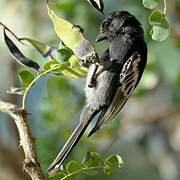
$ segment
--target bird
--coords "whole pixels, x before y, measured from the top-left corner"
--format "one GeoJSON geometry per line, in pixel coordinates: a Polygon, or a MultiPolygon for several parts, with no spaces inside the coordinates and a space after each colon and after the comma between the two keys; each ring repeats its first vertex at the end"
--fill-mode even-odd
{"type": "Polygon", "coordinates": [[[144,32],[141,24],[137,18],[133,15],[127,11],[114,11],[105,17],[101,24],[99,33],[96,39],[96,42],[106,41],[108,43],[108,47],[99,59],[99,65],[97,70],[97,64],[89,64],[88,71],[85,88],[86,102],[83,108],[80,118],[79,123],[68,140],[51,165],[49,166],[48,171],[49,175],[53,175],[59,168],[64,162],[70,153],[77,144],[84,133],[88,126],[95,116],[98,116],[95,126],[93,127],[88,136],[90,136],[100,129],[102,127],[113,119],[121,110],[127,101],[138,84],[141,78],[145,68],[147,61],[147,45],[144,39],[144,32]]]}

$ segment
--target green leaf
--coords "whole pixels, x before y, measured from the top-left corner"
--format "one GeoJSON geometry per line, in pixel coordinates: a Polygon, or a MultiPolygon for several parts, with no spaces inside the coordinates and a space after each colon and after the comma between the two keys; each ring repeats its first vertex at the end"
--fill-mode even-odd
{"type": "Polygon", "coordinates": [[[82,78],[86,77],[87,73],[87,68],[85,68],[81,66],[80,65],[78,60],[76,56],[74,55],[72,55],[69,60],[70,66],[66,69],[62,71],[63,75],[67,77],[74,78],[82,78]]]}
{"type": "Polygon", "coordinates": [[[109,175],[110,175],[112,171],[112,167],[110,165],[106,164],[103,169],[104,174],[109,175]]]}
{"type": "Polygon", "coordinates": [[[71,49],[76,56],[80,59],[85,60],[90,56],[90,57],[93,56],[94,57],[96,53],[91,43],[84,38],[82,33],[82,29],[79,25],[75,26],[74,26],[69,22],[68,21],[57,16],[49,6],[49,4],[47,7],[49,16],[53,22],[55,31],[59,37],[67,47],[71,49]]]}
{"type": "Polygon", "coordinates": [[[56,176],[57,176],[58,180],[59,179],[63,178],[67,175],[61,172],[58,172],[56,176]]]}
{"type": "Polygon", "coordinates": [[[25,88],[23,88],[11,87],[10,90],[9,90],[6,92],[10,94],[23,95],[25,91],[25,88]]]}
{"type": "Polygon", "coordinates": [[[71,51],[67,48],[62,48],[64,49],[59,49],[56,54],[56,59],[60,61],[61,62],[67,62],[70,58],[72,55],[72,51],[71,51]]]}
{"type": "Polygon", "coordinates": [[[99,173],[95,170],[86,169],[88,170],[83,170],[83,173],[90,176],[94,176],[98,174],[99,173]]]}
{"type": "Polygon", "coordinates": [[[122,157],[116,154],[112,154],[114,155],[111,155],[105,159],[104,164],[107,165],[112,166],[110,167],[120,168],[122,166],[123,162],[122,158],[120,158],[122,157]]]}
{"type": "Polygon", "coordinates": [[[88,167],[95,167],[99,166],[101,161],[101,157],[99,153],[93,152],[88,152],[86,155],[85,159],[83,161],[83,165],[87,166],[88,167]]]}
{"type": "Polygon", "coordinates": [[[159,1],[160,0],[143,0],[143,3],[144,7],[151,9],[153,9],[158,5],[159,1]]]}
{"type": "Polygon", "coordinates": [[[85,68],[80,65],[78,60],[76,56],[72,55],[69,60],[71,67],[76,69],[77,68],[81,68],[81,66],[83,70],[84,69],[87,73],[87,68],[85,68]]]}
{"type": "Polygon", "coordinates": [[[43,70],[47,70],[46,71],[51,69],[56,66],[60,65],[60,63],[59,62],[55,60],[51,60],[51,61],[46,62],[43,68],[45,69],[43,70]]]}
{"type": "Polygon", "coordinates": [[[47,6],[48,10],[48,13],[53,22],[54,26],[54,28],[56,32],[59,37],[63,42],[66,46],[74,50],[81,41],[82,43],[83,38],[82,33],[79,31],[73,31],[73,25],[69,22],[68,21],[61,18],[57,16],[49,6],[47,6]]]}
{"type": "Polygon", "coordinates": [[[165,28],[169,28],[169,26],[165,18],[165,15],[159,11],[158,10],[154,10],[150,15],[149,17],[149,21],[150,25],[153,25],[151,26],[156,25],[160,25],[164,27],[165,28]]]}
{"type": "Polygon", "coordinates": [[[34,77],[32,73],[31,72],[26,70],[27,71],[21,71],[19,74],[19,78],[21,82],[21,84],[24,86],[22,87],[26,87],[25,88],[29,86],[29,84],[33,81],[34,77]]]}
{"type": "Polygon", "coordinates": [[[44,70],[52,70],[50,69],[57,67],[55,66],[59,66],[59,68],[55,70],[53,70],[53,73],[57,73],[57,74],[61,73],[63,75],[67,77],[74,78],[81,78],[85,77],[87,73],[87,69],[80,66],[78,62],[75,62],[77,58],[74,59],[73,57],[76,57],[74,56],[75,55],[71,56],[70,60],[69,60],[70,62],[59,63],[58,61],[54,60],[52,60],[48,62],[44,65],[44,70]]]}
{"type": "Polygon", "coordinates": [[[32,68],[37,71],[39,70],[40,66],[35,62],[25,57],[13,42],[7,35],[6,32],[5,28],[4,30],[4,39],[7,46],[10,52],[13,57],[19,64],[32,68]]]}
{"type": "Polygon", "coordinates": [[[73,160],[74,161],[70,161],[66,166],[66,170],[68,174],[70,174],[77,171],[81,170],[82,168],[81,164],[73,160]]]}
{"type": "Polygon", "coordinates": [[[70,78],[85,78],[87,74],[87,71],[83,71],[85,70],[82,68],[76,68],[76,69],[68,67],[69,68],[67,68],[64,70],[62,72],[63,75],[70,78]]]}
{"type": "Polygon", "coordinates": [[[67,175],[66,174],[65,170],[63,170],[59,169],[53,176],[52,175],[50,179],[55,180],[57,180],[58,178],[58,180],[63,178],[67,175]]]}
{"type": "Polygon", "coordinates": [[[53,61],[50,61],[44,65],[44,69],[47,71],[50,71],[55,74],[60,75],[64,75],[64,73],[63,72],[67,70],[70,66],[70,63],[69,62],[59,63],[55,60],[51,60],[53,61]]]}
{"type": "Polygon", "coordinates": [[[152,39],[158,41],[162,41],[166,39],[169,35],[169,30],[167,29],[165,29],[160,26],[153,26],[151,33],[152,37],[152,39]]]}
{"type": "Polygon", "coordinates": [[[42,55],[43,57],[48,58],[50,57],[52,60],[53,56],[53,52],[54,52],[56,48],[52,47],[51,47],[48,45],[44,43],[40,42],[39,41],[28,38],[21,38],[20,41],[26,41],[33,45],[42,55]]]}
{"type": "Polygon", "coordinates": [[[158,41],[162,41],[166,39],[169,35],[169,31],[170,31],[169,25],[164,15],[160,11],[156,10],[152,12],[149,18],[149,21],[152,26],[153,26],[151,32],[152,39],[158,41]]]}

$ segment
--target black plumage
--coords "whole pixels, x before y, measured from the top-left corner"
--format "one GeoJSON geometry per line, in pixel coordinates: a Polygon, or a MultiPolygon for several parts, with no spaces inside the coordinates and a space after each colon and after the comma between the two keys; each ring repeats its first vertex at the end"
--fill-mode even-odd
{"type": "Polygon", "coordinates": [[[147,58],[147,47],[143,35],[144,33],[140,23],[133,15],[126,11],[116,11],[107,16],[101,25],[100,32],[96,40],[97,41],[108,40],[108,49],[104,53],[100,59],[100,65],[94,75],[94,71],[97,66],[92,64],[89,67],[85,90],[87,99],[86,105],[84,107],[81,115],[79,124],[57,157],[54,161],[50,166],[48,170],[49,174],[53,174],[64,161],[67,157],[73,148],[77,143],[91,121],[99,112],[99,116],[95,126],[88,135],[90,136],[99,129],[105,124],[113,119],[120,111],[136,87],[140,80],[146,64],[147,58]],[[88,85],[92,82],[92,78],[95,80],[94,85],[90,86],[88,85]]]}

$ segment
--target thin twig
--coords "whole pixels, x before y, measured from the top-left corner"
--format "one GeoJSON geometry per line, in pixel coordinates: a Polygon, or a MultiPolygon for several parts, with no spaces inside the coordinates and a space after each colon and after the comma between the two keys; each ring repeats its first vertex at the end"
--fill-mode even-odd
{"type": "Polygon", "coordinates": [[[24,162],[24,167],[25,171],[29,174],[32,180],[44,180],[44,176],[42,170],[38,161],[35,145],[34,140],[32,136],[28,120],[28,117],[26,111],[20,108],[13,104],[5,102],[0,99],[0,111],[5,113],[9,115],[10,117],[14,119],[16,125],[19,133],[20,143],[23,149],[25,157],[24,162]]]}
{"type": "Polygon", "coordinates": [[[3,30],[7,30],[12,36],[14,36],[15,39],[22,44],[25,45],[21,40],[21,38],[20,38],[11,30],[3,23],[0,21],[0,25],[5,29],[3,30]]]}
{"type": "Polygon", "coordinates": [[[79,170],[78,170],[66,175],[59,180],[64,180],[68,179],[73,176],[75,176],[75,175],[84,171],[88,171],[93,170],[103,169],[105,167],[101,166],[96,166],[98,167],[85,167],[79,170]]]}
{"type": "Polygon", "coordinates": [[[22,100],[22,108],[24,111],[26,104],[26,100],[28,93],[31,88],[36,82],[37,81],[41,78],[47,74],[51,72],[60,69],[58,68],[62,68],[62,70],[67,67],[69,63],[67,61],[67,63],[63,65],[59,64],[59,65],[55,67],[42,72],[36,77],[33,79],[33,80],[28,86],[25,90],[22,100]]]}
{"type": "Polygon", "coordinates": [[[164,10],[163,14],[165,15],[167,10],[167,4],[166,0],[164,0],[164,10]]]}
{"type": "Polygon", "coordinates": [[[11,34],[19,41],[19,39],[16,34],[7,27],[4,23],[0,22],[0,25],[4,27],[3,28],[9,32],[11,34]]]}

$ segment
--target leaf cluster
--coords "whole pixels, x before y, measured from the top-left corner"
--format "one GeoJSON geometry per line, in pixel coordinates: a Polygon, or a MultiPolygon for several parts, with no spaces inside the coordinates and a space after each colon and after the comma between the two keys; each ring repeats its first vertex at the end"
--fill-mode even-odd
{"type": "Polygon", "coordinates": [[[164,8],[163,12],[160,11],[158,7],[160,6],[160,0],[143,0],[143,6],[151,10],[151,13],[149,17],[149,22],[152,27],[151,31],[150,35],[151,34],[152,39],[158,41],[162,41],[166,39],[169,36],[170,30],[169,24],[166,17],[166,8],[167,10],[166,4],[166,0],[164,0],[164,8]]]}
{"type": "Polygon", "coordinates": [[[83,174],[91,176],[97,175],[99,169],[103,171],[105,175],[110,175],[113,169],[121,168],[123,164],[123,160],[122,159],[119,155],[115,154],[113,154],[104,159],[101,157],[99,153],[93,152],[88,152],[85,157],[82,163],[72,160],[73,161],[68,162],[66,166],[61,168],[62,169],[58,171],[56,177],[59,178],[61,179],[59,180],[68,180],[75,176],[79,174],[83,174]]]}

